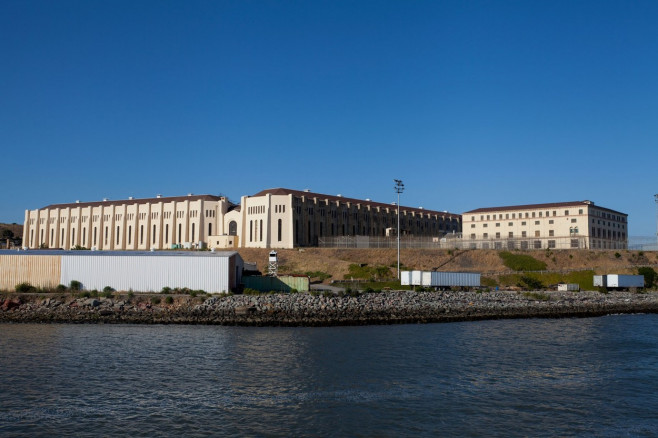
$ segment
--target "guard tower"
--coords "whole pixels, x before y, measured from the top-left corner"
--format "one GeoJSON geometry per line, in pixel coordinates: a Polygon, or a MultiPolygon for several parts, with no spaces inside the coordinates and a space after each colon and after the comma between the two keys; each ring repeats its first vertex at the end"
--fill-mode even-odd
{"type": "Polygon", "coordinates": [[[278,259],[277,252],[272,250],[269,254],[268,271],[268,276],[275,277],[279,276],[278,275],[278,259]]]}

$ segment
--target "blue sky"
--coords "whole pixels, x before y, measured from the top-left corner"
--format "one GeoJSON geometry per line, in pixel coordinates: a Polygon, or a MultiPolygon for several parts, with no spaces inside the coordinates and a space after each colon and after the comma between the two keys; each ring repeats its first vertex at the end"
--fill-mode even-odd
{"type": "Polygon", "coordinates": [[[23,222],[24,210],[65,202],[206,193],[227,195],[233,200],[274,186],[394,202],[393,178],[405,181],[401,204],[459,213],[481,207],[590,199],[600,205],[628,213],[630,236],[655,235],[656,226],[658,123],[658,1],[216,1],[0,1],[0,144],[5,157],[0,195],[0,222],[23,222]]]}

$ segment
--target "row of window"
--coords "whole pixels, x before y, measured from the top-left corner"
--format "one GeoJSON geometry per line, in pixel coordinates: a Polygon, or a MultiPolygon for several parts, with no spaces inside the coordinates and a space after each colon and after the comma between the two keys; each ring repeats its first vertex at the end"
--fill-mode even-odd
{"type": "MultiPolygon", "coordinates": [[[[510,214],[512,219],[517,219],[517,213],[506,213],[504,214],[480,215],[480,221],[485,220],[485,215],[487,220],[497,220],[510,219],[510,214]]],[[[544,217],[544,212],[542,211],[536,212],[522,212],[518,213],[518,219],[527,218],[544,217]]],[[[570,210],[564,210],[564,216],[570,216],[570,210]]],[[[545,211],[545,217],[551,216],[551,211],[545,211]]],[[[555,217],[557,216],[557,210],[552,210],[552,216],[555,217]]],[[[581,215],[584,213],[583,209],[579,209],[577,214],[581,215]]],[[[471,221],[476,221],[476,216],[471,216],[471,221]]]]}

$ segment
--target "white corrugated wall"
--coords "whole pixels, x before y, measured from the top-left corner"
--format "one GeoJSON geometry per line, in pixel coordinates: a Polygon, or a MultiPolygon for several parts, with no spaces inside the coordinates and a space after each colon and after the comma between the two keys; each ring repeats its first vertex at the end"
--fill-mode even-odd
{"type": "Polygon", "coordinates": [[[159,292],[164,287],[182,287],[209,292],[228,292],[236,285],[231,285],[231,275],[229,265],[230,258],[237,256],[206,256],[202,257],[182,256],[153,256],[109,255],[105,256],[91,255],[63,255],[62,259],[61,278],[60,283],[68,285],[71,280],[80,281],[85,289],[93,289],[102,290],[106,285],[118,290],[133,290],[137,292],[159,292]]]}

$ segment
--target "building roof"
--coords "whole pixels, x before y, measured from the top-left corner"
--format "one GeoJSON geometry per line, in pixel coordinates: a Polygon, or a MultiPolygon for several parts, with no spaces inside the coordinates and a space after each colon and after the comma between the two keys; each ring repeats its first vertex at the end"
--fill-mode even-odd
{"type": "Polygon", "coordinates": [[[28,250],[0,250],[0,255],[42,256],[64,255],[69,256],[101,256],[124,257],[128,256],[133,257],[171,256],[188,257],[230,257],[240,254],[236,251],[171,251],[167,250],[149,251],[131,251],[127,250],[119,251],[104,251],[80,250],[30,249],[28,250]]]}
{"type": "Polygon", "coordinates": [[[52,204],[42,208],[43,209],[66,208],[73,208],[82,207],[80,208],[103,206],[113,206],[143,204],[151,203],[168,202],[196,201],[200,200],[211,201],[220,201],[223,197],[205,194],[206,195],[193,195],[169,197],[141,198],[139,199],[114,200],[87,202],[81,202],[58,204],[52,204]]]}
{"type": "MultiPolygon", "coordinates": [[[[306,191],[295,190],[283,188],[274,188],[261,191],[251,197],[257,197],[264,196],[268,194],[273,195],[291,195],[299,197],[303,196],[307,198],[316,198],[325,199],[333,202],[350,203],[368,205],[372,207],[389,208],[395,208],[397,204],[384,203],[332,195],[323,194],[306,191]]],[[[461,215],[447,212],[445,211],[437,211],[419,208],[400,206],[400,209],[405,211],[435,215],[445,216],[457,219],[460,219],[461,215]]]]}
{"type": "Polygon", "coordinates": [[[535,210],[556,208],[581,206],[592,206],[598,209],[607,211],[613,213],[627,216],[626,214],[618,211],[596,205],[593,202],[585,200],[586,201],[575,201],[552,203],[537,204],[517,205],[512,206],[490,207],[480,208],[462,213],[464,214],[462,215],[479,213],[505,211],[520,210],[535,210]]]}

